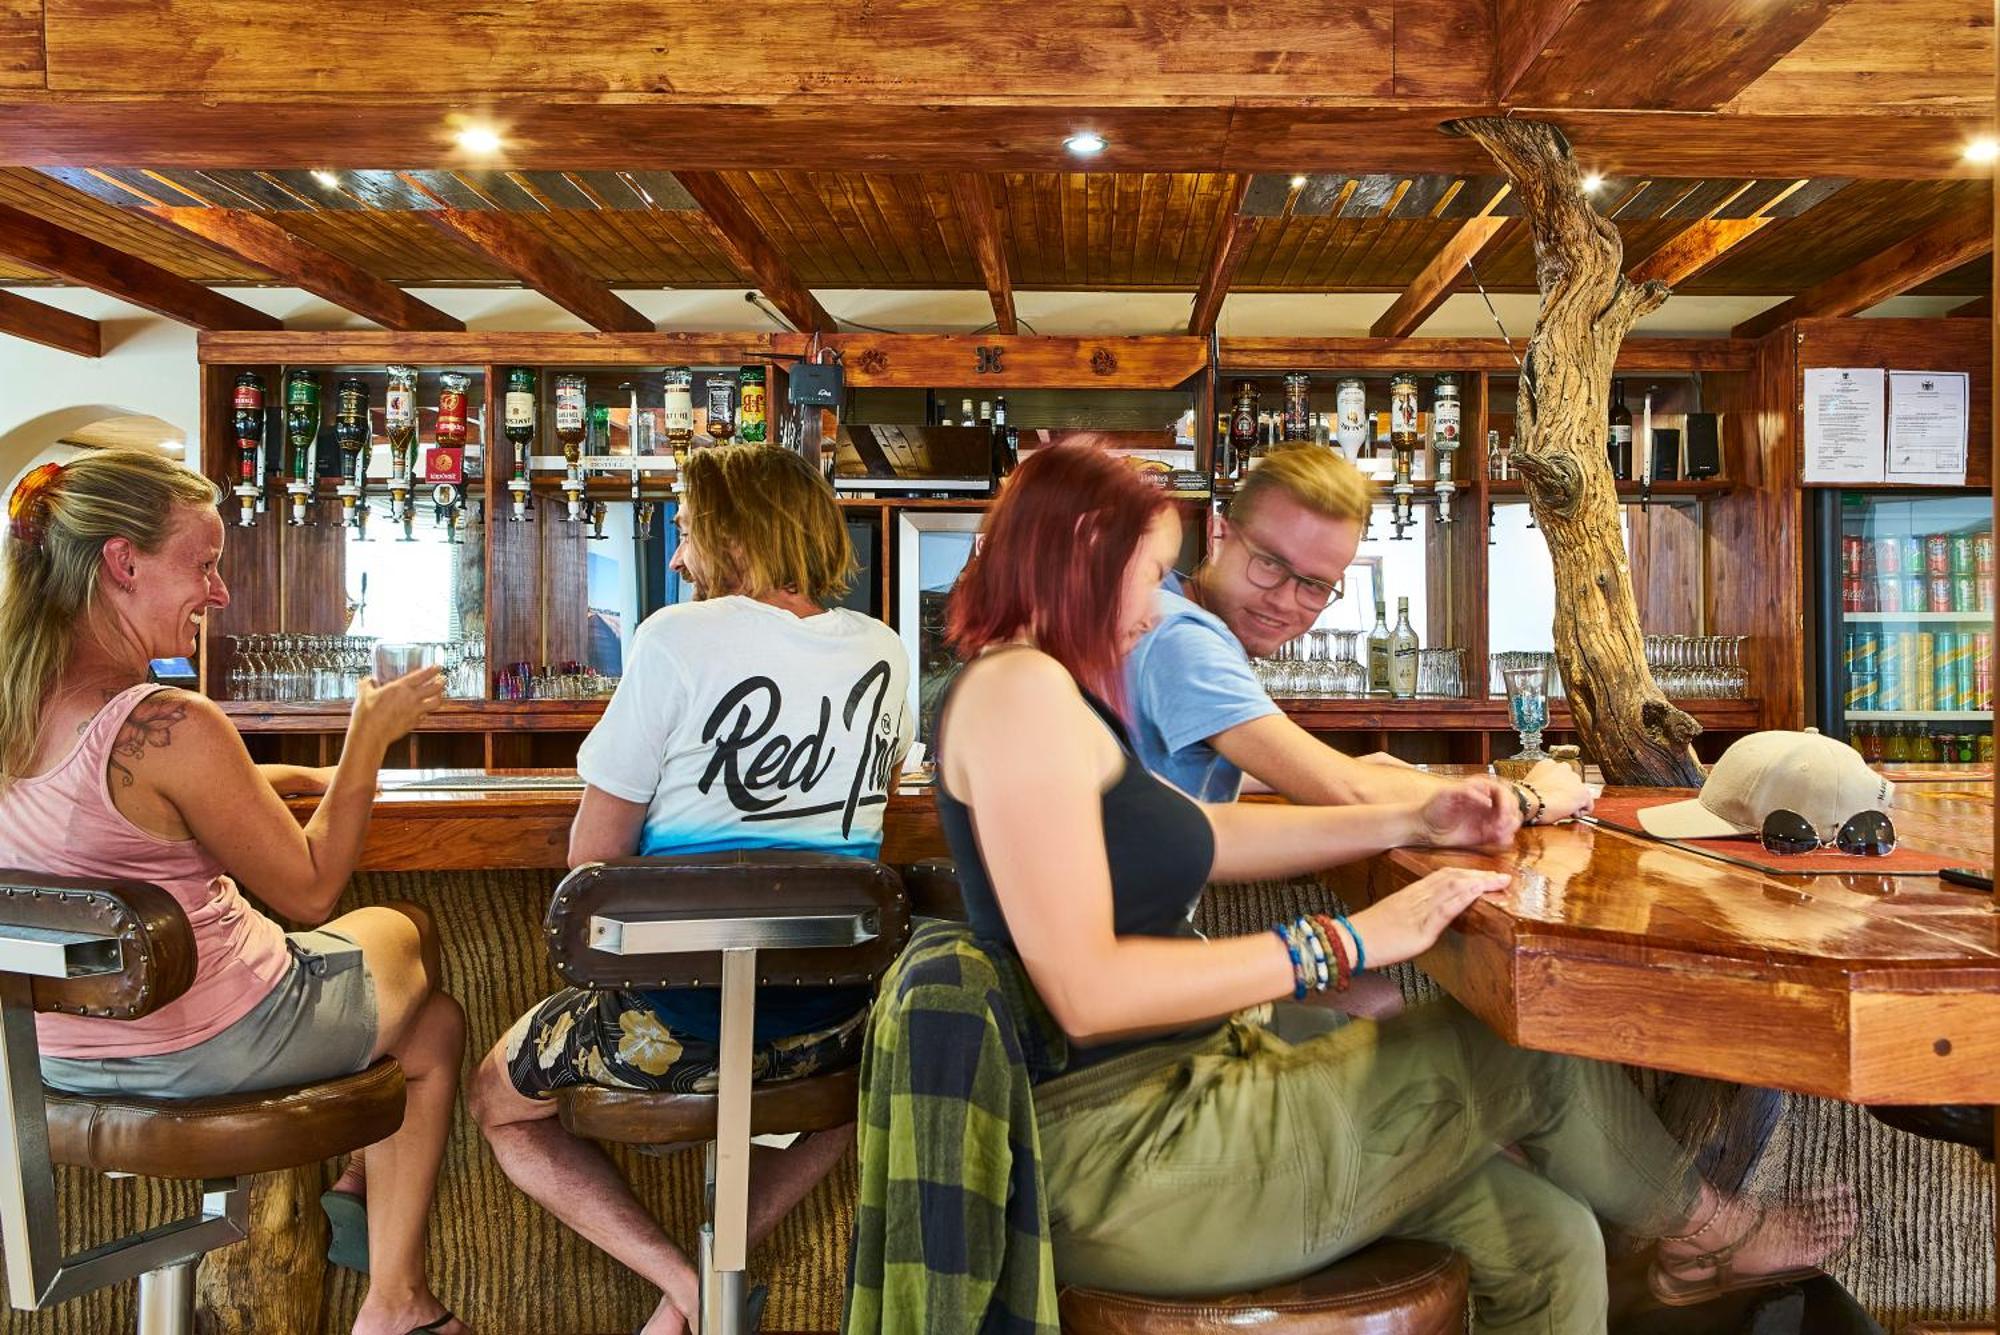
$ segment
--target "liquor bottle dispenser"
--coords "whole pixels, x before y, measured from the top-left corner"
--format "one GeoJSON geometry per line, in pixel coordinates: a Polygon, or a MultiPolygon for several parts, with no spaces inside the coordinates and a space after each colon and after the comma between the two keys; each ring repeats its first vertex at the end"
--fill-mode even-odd
{"type": "Polygon", "coordinates": [[[418,372],[414,367],[392,364],[387,371],[387,391],[385,401],[385,429],[391,452],[390,510],[403,527],[402,541],[413,541],[414,503],[412,493],[418,430],[417,394],[418,372]]]}
{"type": "Polygon", "coordinates": [[[340,451],[342,470],[337,489],[344,525],[359,530],[362,526],[361,511],[365,506],[365,490],[368,449],[372,435],[369,417],[368,392],[365,382],[355,377],[345,377],[338,382],[336,396],[335,438],[340,451]]]}
{"type": "Polygon", "coordinates": [[[446,372],[440,376],[440,390],[433,447],[426,458],[425,481],[432,486],[434,522],[445,530],[446,542],[456,542],[461,525],[462,491],[464,480],[463,452],[468,435],[468,405],[470,378],[462,372],[446,372]]]}
{"type": "Polygon", "coordinates": [[[506,377],[503,433],[513,452],[514,470],[507,483],[510,501],[509,522],[525,522],[529,517],[532,501],[530,474],[530,462],[536,422],[536,374],[531,368],[517,367],[508,369],[506,377]]]}
{"type": "Polygon", "coordinates": [[[1407,540],[1407,531],[1414,524],[1413,507],[1414,489],[1412,479],[1414,456],[1419,445],[1417,384],[1414,376],[1400,373],[1392,380],[1390,442],[1393,454],[1392,509],[1393,541],[1407,540]]]}
{"type": "Polygon", "coordinates": [[[286,375],[286,434],[288,450],[286,491],[289,499],[288,523],[294,526],[305,525],[316,472],[314,450],[320,426],[320,390],[317,376],[309,370],[293,369],[286,375]]]}
{"type": "Polygon", "coordinates": [[[566,469],[562,487],[566,503],[566,520],[579,523],[586,518],[584,475],[582,469],[582,454],[585,431],[585,403],[586,381],[582,375],[567,374],[556,377],[555,388],[556,437],[563,453],[566,469]]]}
{"type": "Polygon", "coordinates": [[[1452,524],[1452,499],[1456,489],[1453,462],[1460,447],[1461,407],[1457,377],[1450,373],[1440,373],[1436,379],[1432,417],[1432,440],[1436,463],[1435,493],[1438,523],[1452,524]]]}
{"type": "Polygon", "coordinates": [[[253,527],[264,500],[264,433],[266,410],[266,388],[262,375],[255,371],[244,371],[236,378],[233,401],[233,427],[238,455],[237,485],[232,489],[239,506],[237,524],[243,527],[253,527]]]}

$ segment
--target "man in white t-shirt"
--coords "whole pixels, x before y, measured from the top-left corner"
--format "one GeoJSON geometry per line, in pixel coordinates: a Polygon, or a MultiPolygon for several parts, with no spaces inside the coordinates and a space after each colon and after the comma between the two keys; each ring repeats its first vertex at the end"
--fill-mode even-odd
{"type": "MultiPolygon", "coordinates": [[[[880,621],[830,605],[845,588],[855,564],[846,530],[829,485],[799,457],[774,445],[697,450],[687,463],[674,568],[697,585],[703,600],[660,610],[638,627],[617,693],[578,754],[585,793],[570,839],[570,865],[618,857],[765,848],[801,849],[872,858],[879,852],[887,794],[914,732],[908,708],[909,664],[901,641],[880,621]]],[[[554,1090],[576,1085],[692,1092],[713,1090],[720,1004],[714,991],[645,992],[569,988],[535,1006],[482,1061],[469,1092],[473,1111],[509,1178],[573,1228],[660,1287],[664,1296],[644,1332],[673,1335],[691,1328],[697,1308],[696,1273],[596,1145],[568,1134],[555,1118],[554,1090]]],[[[779,989],[758,998],[754,1036],[757,1079],[799,1078],[857,1059],[870,1000],[867,988],[779,989]]],[[[760,1158],[753,1172],[752,1242],[767,1233],[839,1159],[852,1140],[852,1128],[803,1139],[786,1151],[760,1158]]]]}

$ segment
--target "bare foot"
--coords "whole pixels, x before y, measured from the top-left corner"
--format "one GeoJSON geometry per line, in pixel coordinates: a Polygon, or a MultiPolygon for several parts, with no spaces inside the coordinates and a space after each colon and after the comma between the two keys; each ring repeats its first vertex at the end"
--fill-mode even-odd
{"type": "Polygon", "coordinates": [[[1683,1236],[1660,1240],[1659,1262],[1677,1283],[1703,1283],[1721,1266],[1741,1278],[1751,1278],[1821,1265],[1846,1247],[1858,1227],[1858,1207],[1852,1190],[1843,1184],[1793,1201],[1765,1202],[1742,1196],[1721,1200],[1710,1209],[1699,1226],[1683,1236]]]}

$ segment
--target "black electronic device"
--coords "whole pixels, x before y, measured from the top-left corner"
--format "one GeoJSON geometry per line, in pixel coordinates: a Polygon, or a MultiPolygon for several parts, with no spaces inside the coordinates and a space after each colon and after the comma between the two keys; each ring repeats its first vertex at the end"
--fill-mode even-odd
{"type": "Polygon", "coordinates": [[[1721,459],[1718,415],[1712,413],[1688,413],[1686,421],[1687,430],[1686,453],[1686,476],[1691,480],[1713,477],[1721,473],[1721,459]]]}

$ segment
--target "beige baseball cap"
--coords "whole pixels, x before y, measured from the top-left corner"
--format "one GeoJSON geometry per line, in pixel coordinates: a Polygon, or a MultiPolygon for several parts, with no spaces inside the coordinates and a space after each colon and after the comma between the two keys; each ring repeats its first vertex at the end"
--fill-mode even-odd
{"type": "Polygon", "coordinates": [[[1852,747],[1813,731],[1763,731],[1742,738],[1730,746],[1711,769],[1697,798],[1640,810],[1639,822],[1647,832],[1664,838],[1683,839],[1727,837],[1758,833],[1766,816],[1774,810],[1790,810],[1807,818],[1825,839],[1832,839],[1846,819],[1861,811],[1887,809],[1894,790],[1892,783],[1872,771],[1852,747]]]}

